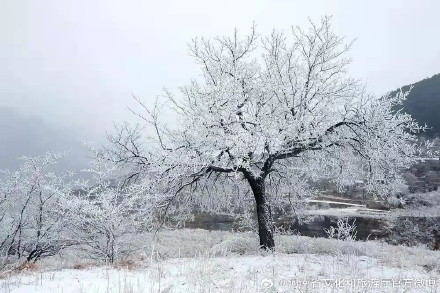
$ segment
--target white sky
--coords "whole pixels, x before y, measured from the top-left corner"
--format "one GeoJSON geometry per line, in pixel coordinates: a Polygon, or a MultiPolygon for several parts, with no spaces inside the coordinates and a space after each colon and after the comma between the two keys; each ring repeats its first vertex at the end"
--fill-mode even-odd
{"type": "Polygon", "coordinates": [[[132,102],[131,92],[150,102],[166,87],[173,91],[200,73],[188,54],[186,43],[197,35],[210,36],[232,34],[234,26],[245,34],[254,20],[260,32],[264,33],[276,28],[287,31],[291,25],[305,25],[308,17],[317,20],[324,15],[332,15],[336,32],[350,39],[357,38],[352,54],[352,75],[367,82],[367,89],[374,93],[379,94],[433,75],[440,72],[440,0],[406,1],[401,0],[339,1],[272,0],[268,1],[215,1],[201,0],[153,1],[129,0],[121,1],[99,0],[52,1],[46,0],[0,0],[0,107],[8,106],[23,115],[33,115],[58,126],[80,129],[90,137],[95,138],[112,128],[112,121],[120,121],[129,116],[126,106],[132,102]]]}

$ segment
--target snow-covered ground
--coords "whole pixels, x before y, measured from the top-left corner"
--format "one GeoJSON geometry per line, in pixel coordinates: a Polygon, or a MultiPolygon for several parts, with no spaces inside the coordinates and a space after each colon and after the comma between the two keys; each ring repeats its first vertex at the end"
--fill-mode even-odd
{"type": "Polygon", "coordinates": [[[370,257],[338,256],[307,254],[288,255],[280,254],[276,255],[243,256],[206,258],[207,257],[173,259],[149,264],[144,267],[130,270],[109,268],[91,268],[83,270],[75,270],[69,269],[52,272],[23,273],[2,281],[2,291],[7,292],[140,292],[245,292],[268,291],[290,292],[297,288],[310,292],[330,291],[335,288],[343,292],[387,292],[435,292],[438,274],[425,272],[422,268],[402,268],[387,266],[370,257]]]}
{"type": "Polygon", "coordinates": [[[72,269],[74,263],[81,263],[81,260],[72,260],[70,255],[70,264],[59,267],[60,260],[46,260],[40,263],[40,269],[33,271],[24,271],[7,276],[0,280],[0,292],[173,292],[440,292],[440,252],[428,250],[422,247],[411,248],[391,245],[375,242],[360,242],[281,235],[277,237],[278,252],[274,254],[259,252],[254,234],[250,233],[211,232],[200,230],[167,231],[160,236],[152,254],[140,256],[127,268],[104,266],[97,264],[80,269],[72,269]]]}

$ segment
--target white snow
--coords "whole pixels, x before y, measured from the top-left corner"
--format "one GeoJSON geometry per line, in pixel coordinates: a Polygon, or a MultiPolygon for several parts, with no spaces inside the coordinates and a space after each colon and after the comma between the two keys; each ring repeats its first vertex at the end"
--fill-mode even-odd
{"type": "Polygon", "coordinates": [[[302,288],[307,288],[313,292],[330,292],[337,284],[339,292],[350,292],[357,291],[364,286],[372,292],[414,292],[435,292],[435,286],[439,286],[438,273],[428,273],[419,267],[401,268],[384,265],[376,259],[364,256],[358,257],[350,255],[286,254],[222,257],[209,257],[170,259],[158,262],[149,262],[143,267],[134,270],[130,270],[101,267],[84,270],[66,270],[51,272],[41,272],[23,273],[0,281],[0,289],[4,292],[24,293],[31,292],[62,292],[66,293],[87,292],[254,292],[272,289],[278,292],[292,292],[298,284],[305,282],[302,288]]]}
{"type": "Polygon", "coordinates": [[[55,292],[73,293],[82,292],[89,292],[93,293],[106,292],[130,293],[135,292],[295,292],[299,280],[303,292],[440,292],[440,252],[421,247],[394,246],[376,241],[343,241],[334,239],[314,238],[296,235],[275,235],[277,253],[271,254],[262,252],[258,247],[258,235],[250,232],[232,232],[183,229],[160,232],[154,247],[146,248],[138,254],[133,256],[130,268],[120,269],[110,266],[103,266],[86,258],[82,258],[76,249],[67,250],[60,256],[44,259],[37,263],[39,269],[35,271],[22,271],[8,276],[0,275],[0,293],[55,292]],[[87,269],[71,269],[76,266],[89,268],[87,269]],[[273,285],[267,289],[264,285],[273,285]]]}

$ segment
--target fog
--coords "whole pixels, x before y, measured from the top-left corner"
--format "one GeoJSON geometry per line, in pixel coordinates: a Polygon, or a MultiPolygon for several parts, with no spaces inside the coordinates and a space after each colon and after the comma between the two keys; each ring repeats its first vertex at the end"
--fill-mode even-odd
{"type": "Polygon", "coordinates": [[[164,86],[173,91],[199,74],[197,67],[188,55],[186,43],[196,36],[212,36],[230,34],[235,27],[244,35],[255,20],[259,33],[266,33],[275,28],[288,32],[291,25],[306,26],[308,17],[317,21],[322,15],[332,15],[336,32],[350,40],[357,38],[352,53],[352,76],[366,82],[368,91],[378,95],[410,83],[415,82],[439,72],[440,64],[440,41],[438,37],[440,2],[435,0],[413,1],[289,1],[285,0],[259,1],[110,1],[106,0],[48,1],[2,0],[0,6],[0,168],[16,168],[15,157],[23,154],[34,155],[48,150],[57,151],[70,148],[72,161],[79,164],[83,153],[80,146],[81,140],[91,140],[100,143],[104,141],[105,132],[111,130],[113,123],[125,120],[136,121],[126,108],[133,103],[132,94],[142,97],[148,103],[161,93],[164,86]]]}

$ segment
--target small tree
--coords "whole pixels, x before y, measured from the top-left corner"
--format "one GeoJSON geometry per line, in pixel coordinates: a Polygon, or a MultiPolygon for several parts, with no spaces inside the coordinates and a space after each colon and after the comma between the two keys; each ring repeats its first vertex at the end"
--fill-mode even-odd
{"type": "Polygon", "coordinates": [[[0,180],[0,269],[9,263],[23,260],[30,261],[35,261],[42,257],[54,255],[61,249],[69,244],[63,236],[65,224],[65,219],[60,211],[61,199],[71,191],[70,174],[62,175],[57,175],[53,168],[57,161],[62,155],[48,153],[43,156],[34,158],[22,157],[23,163],[17,172],[5,172],[4,180],[0,180]]]}
{"type": "Polygon", "coordinates": [[[86,171],[92,175],[93,179],[92,185],[88,184],[84,182],[81,189],[65,198],[63,209],[65,217],[69,219],[68,228],[68,234],[87,252],[90,257],[112,263],[119,260],[124,257],[128,256],[136,248],[133,243],[133,236],[140,230],[142,222],[140,215],[142,211],[142,200],[134,195],[127,186],[123,186],[116,181],[116,170],[102,159],[99,153],[93,150],[95,155],[92,162],[93,168],[86,171]]]}
{"type": "Polygon", "coordinates": [[[309,29],[293,28],[289,37],[276,31],[265,37],[258,36],[254,26],[246,38],[239,38],[237,31],[230,37],[217,37],[213,39],[195,39],[189,46],[191,54],[200,66],[202,77],[181,88],[181,97],[175,97],[166,90],[165,96],[178,124],[172,129],[159,119],[159,111],[163,106],[158,102],[151,108],[135,97],[143,111],[132,111],[151,125],[156,135],[143,142],[140,128],[120,127],[110,139],[112,147],[107,149],[116,163],[134,167],[128,178],[139,178],[139,191],[149,195],[152,204],[163,212],[177,214],[188,210],[186,203],[193,203],[200,207],[225,207],[232,201],[236,207],[250,204],[246,192],[234,192],[237,196],[231,197],[233,191],[250,189],[256,208],[261,248],[274,248],[272,207],[298,202],[311,193],[306,180],[320,178],[330,178],[342,186],[351,183],[360,176],[367,178],[367,188],[385,196],[400,177],[398,170],[412,163],[416,150],[414,133],[422,129],[410,116],[400,111],[394,112],[393,107],[400,105],[407,95],[401,92],[394,96],[375,97],[366,93],[359,82],[347,76],[350,59],[346,56],[352,44],[334,34],[330,25],[330,18],[326,17],[317,25],[311,22],[309,29]]]}

